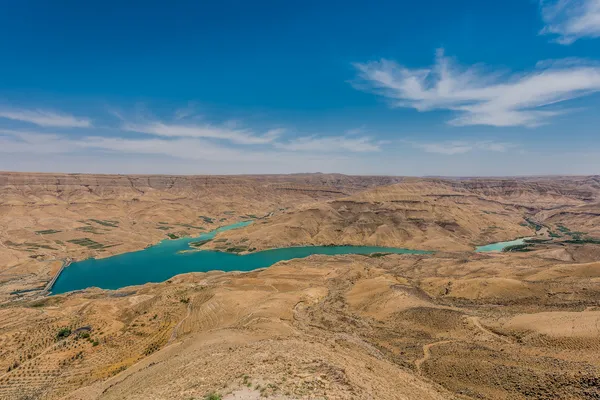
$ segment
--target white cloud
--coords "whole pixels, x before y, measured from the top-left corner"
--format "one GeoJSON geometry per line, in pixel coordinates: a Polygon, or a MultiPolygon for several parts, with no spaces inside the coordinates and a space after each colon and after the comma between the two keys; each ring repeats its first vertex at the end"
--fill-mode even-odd
{"type": "Polygon", "coordinates": [[[123,155],[134,154],[172,157],[184,160],[230,162],[280,163],[284,160],[300,165],[314,161],[344,159],[344,156],[324,153],[320,154],[291,148],[269,148],[265,150],[254,150],[250,148],[240,148],[223,145],[207,139],[186,137],[174,138],[147,137],[134,139],[130,138],[93,136],[73,137],[61,134],[8,130],[0,130],[0,153],[23,154],[85,154],[91,151],[99,151],[123,155]]]}
{"type": "Polygon", "coordinates": [[[286,129],[278,128],[268,130],[259,134],[253,130],[240,128],[238,122],[232,121],[219,125],[203,124],[172,124],[159,121],[153,122],[135,123],[125,122],[121,128],[126,131],[137,132],[172,139],[195,138],[223,140],[238,145],[261,145],[270,146],[276,149],[297,152],[333,153],[344,152],[372,152],[380,150],[380,143],[367,136],[358,136],[363,130],[352,130],[338,136],[325,136],[319,135],[301,136],[285,141],[281,137],[286,133],[286,129]]]}
{"type": "Polygon", "coordinates": [[[380,144],[369,137],[337,136],[306,136],[291,140],[285,143],[274,143],[275,147],[288,150],[295,151],[322,152],[374,152],[381,151],[380,144]]]}
{"type": "Polygon", "coordinates": [[[73,142],[68,140],[63,135],[23,131],[5,130],[0,130],[0,153],[18,154],[56,154],[73,152],[79,149],[73,142]]]}
{"type": "Polygon", "coordinates": [[[218,126],[207,124],[169,124],[161,122],[150,122],[141,124],[129,123],[125,123],[122,127],[123,130],[148,134],[165,137],[178,138],[207,138],[225,140],[237,144],[267,144],[272,142],[278,138],[284,131],[283,129],[272,129],[259,136],[251,130],[225,126],[218,126]]]}
{"type": "MultiPolygon", "coordinates": [[[[290,134],[283,128],[261,130],[245,128],[242,123],[232,120],[214,124],[197,119],[194,111],[190,108],[175,111],[171,120],[160,120],[139,112],[132,120],[113,108],[107,111],[120,120],[118,128],[114,129],[104,126],[98,129],[74,130],[53,133],[46,130],[4,129],[0,120],[0,159],[4,165],[13,165],[9,169],[17,168],[35,170],[35,166],[44,165],[41,170],[51,171],[73,159],[78,163],[89,157],[91,165],[79,164],[75,171],[103,171],[122,172],[115,165],[126,166],[126,171],[162,171],[167,172],[177,170],[173,165],[187,166],[191,168],[189,172],[224,171],[231,173],[267,172],[332,171],[340,170],[340,165],[353,168],[358,156],[349,157],[347,153],[362,153],[367,158],[369,152],[379,151],[382,143],[364,135],[363,130],[348,131],[341,135],[324,136],[320,135],[304,136],[300,133],[290,134]],[[129,165],[126,160],[135,160],[143,162],[145,166],[129,165]],[[148,166],[150,160],[156,160],[156,165],[148,166]]],[[[42,121],[40,115],[56,117],[60,114],[19,111],[20,120],[35,116],[37,124],[47,127],[52,126],[47,120],[42,121]]],[[[56,126],[85,127],[83,123],[70,121],[64,114],[60,116],[66,119],[52,121],[56,126]]],[[[86,127],[93,128],[90,123],[86,127]]]]}
{"type": "Polygon", "coordinates": [[[462,154],[474,151],[481,151],[504,152],[511,148],[516,147],[514,144],[489,141],[474,141],[474,142],[455,140],[457,141],[429,142],[430,143],[413,142],[408,142],[414,147],[429,153],[433,153],[451,155],[462,154]]]}
{"type": "Polygon", "coordinates": [[[353,167],[357,160],[349,158],[342,154],[316,154],[272,149],[259,151],[248,148],[227,147],[206,139],[190,138],[154,138],[146,137],[135,139],[116,137],[106,137],[92,136],[82,137],[57,134],[0,130],[0,170],[85,172],[98,173],[173,173],[182,174],[205,173],[281,173],[338,171],[353,167]]]}
{"type": "Polygon", "coordinates": [[[243,151],[218,145],[206,140],[194,138],[178,138],[174,139],[154,138],[131,139],[119,137],[86,136],[73,138],[66,135],[8,130],[0,130],[0,152],[15,153],[59,154],[76,153],[92,149],[129,154],[147,154],[162,155],[191,160],[229,160],[252,159],[258,156],[260,152],[243,151]]]}
{"type": "Polygon", "coordinates": [[[209,139],[144,137],[135,139],[101,137],[43,133],[28,131],[0,130],[0,170],[22,171],[159,174],[210,174],[325,172],[336,172],[352,174],[475,176],[493,175],[590,174],[600,169],[600,155],[582,145],[579,150],[546,152],[542,150],[530,153],[525,157],[517,151],[500,151],[514,147],[509,144],[490,141],[456,141],[446,144],[421,143],[423,150],[430,149],[430,153],[417,151],[408,146],[378,153],[326,153],[291,151],[274,149],[257,151],[255,147],[226,147],[221,143],[209,139]],[[459,154],[463,152],[464,156],[448,158],[439,156],[440,152],[459,154]],[[489,154],[490,162],[481,162],[488,154],[482,153],[485,149],[498,152],[489,154]]]}
{"type": "Polygon", "coordinates": [[[506,126],[536,126],[549,122],[547,120],[568,110],[557,109],[556,104],[575,98],[581,97],[600,90],[600,67],[571,59],[567,62],[558,61],[539,63],[534,70],[519,74],[504,74],[492,71],[486,71],[480,66],[460,67],[439,50],[437,54],[435,65],[429,68],[410,69],[388,60],[355,64],[361,80],[355,85],[359,88],[373,91],[389,99],[392,107],[402,107],[413,108],[419,111],[450,110],[458,114],[448,122],[456,126],[477,125],[506,126]]]}
{"type": "Polygon", "coordinates": [[[79,128],[84,128],[91,127],[92,125],[89,119],[75,117],[71,115],[55,113],[51,111],[37,110],[7,109],[0,109],[0,118],[4,118],[14,120],[31,123],[39,126],[46,127],[79,128]]]}
{"type": "Polygon", "coordinates": [[[600,37],[600,0],[540,0],[541,15],[545,25],[540,34],[554,35],[558,36],[555,40],[558,44],[569,45],[581,38],[595,38],[600,37]]]}

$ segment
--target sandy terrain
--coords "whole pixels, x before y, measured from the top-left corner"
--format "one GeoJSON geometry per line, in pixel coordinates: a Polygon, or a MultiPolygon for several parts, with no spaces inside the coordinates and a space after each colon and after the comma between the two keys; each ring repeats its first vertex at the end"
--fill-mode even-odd
{"type": "Polygon", "coordinates": [[[598,209],[598,181],[596,177],[458,180],[342,177],[337,175],[310,175],[262,177],[103,177],[93,186],[94,177],[76,176],[56,184],[56,176],[7,174],[8,183],[1,188],[0,249],[2,272],[0,316],[0,399],[207,399],[210,394],[229,400],[282,399],[600,399],[600,302],[600,245],[588,218],[559,217],[555,212],[594,213],[598,209]],[[375,244],[443,250],[428,255],[318,256],[281,262],[269,268],[245,273],[195,273],[176,276],[166,282],[106,291],[94,289],[56,296],[43,296],[39,291],[11,294],[13,288],[29,289],[42,286],[60,267],[62,259],[106,255],[139,248],[165,238],[167,233],[192,234],[244,218],[263,217],[250,227],[218,235],[232,243],[249,243],[264,248],[296,244],[375,244]],[[531,235],[538,239],[521,252],[473,253],[474,245],[531,235]],[[88,238],[103,244],[123,243],[114,247],[92,249],[67,241],[88,238]]]}
{"type": "Polygon", "coordinates": [[[236,176],[230,177],[208,176],[133,176],[0,173],[0,302],[6,299],[10,292],[44,287],[58,270],[56,261],[68,259],[79,260],[91,257],[104,257],[145,248],[169,237],[194,236],[234,222],[278,214],[294,206],[348,195],[373,186],[397,182],[401,178],[373,177],[349,177],[341,175],[304,174],[275,176],[236,176]]]}

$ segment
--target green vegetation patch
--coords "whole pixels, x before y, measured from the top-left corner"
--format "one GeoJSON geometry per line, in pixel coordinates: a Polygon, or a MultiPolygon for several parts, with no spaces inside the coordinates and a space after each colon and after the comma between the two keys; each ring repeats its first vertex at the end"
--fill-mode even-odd
{"type": "Polygon", "coordinates": [[[198,248],[211,241],[211,239],[206,239],[208,240],[203,240],[192,242],[189,243],[190,246],[198,248]]]}
{"type": "Polygon", "coordinates": [[[162,230],[168,230],[172,229],[172,227],[166,226],[161,226],[157,227],[157,229],[162,230]]]}
{"type": "Polygon", "coordinates": [[[244,246],[238,246],[234,247],[231,247],[226,249],[227,252],[234,253],[239,253],[244,252],[248,250],[248,248],[244,246]]]}
{"type": "Polygon", "coordinates": [[[388,253],[382,252],[380,253],[373,253],[366,255],[370,258],[379,258],[384,257],[393,253],[388,253]]]}
{"type": "MultiPolygon", "coordinates": [[[[583,237],[587,234],[584,232],[576,231],[572,231],[568,228],[563,225],[559,224],[556,226],[559,231],[565,235],[569,236],[575,241],[582,241],[589,240],[583,237]]],[[[572,241],[565,241],[569,243],[572,241]]]]}
{"type": "Polygon", "coordinates": [[[557,225],[557,229],[561,232],[566,233],[570,232],[570,229],[564,226],[565,225],[557,225]]]}
{"type": "Polygon", "coordinates": [[[180,237],[176,235],[177,234],[172,233],[168,233],[167,236],[171,239],[177,239],[180,237]]]}
{"type": "Polygon", "coordinates": [[[200,220],[201,219],[206,223],[212,224],[214,223],[214,219],[206,216],[199,216],[200,220]]]}
{"type": "Polygon", "coordinates": [[[118,246],[122,244],[123,243],[115,243],[117,244],[106,245],[105,244],[102,248],[102,250],[118,246]]]}
{"type": "Polygon", "coordinates": [[[552,240],[550,239],[530,238],[532,239],[524,239],[525,243],[532,244],[540,244],[552,242],[552,240]]]}
{"type": "Polygon", "coordinates": [[[600,239],[590,238],[575,238],[573,239],[565,240],[564,243],[575,244],[600,244],[600,239]]]}
{"type": "Polygon", "coordinates": [[[97,231],[99,230],[95,227],[88,225],[85,226],[76,228],[77,231],[81,231],[83,232],[95,234],[103,234],[103,232],[97,231]]]}
{"type": "Polygon", "coordinates": [[[76,239],[68,240],[69,243],[71,243],[91,249],[101,249],[111,247],[116,245],[114,245],[106,246],[102,244],[88,238],[83,238],[81,239],[76,239]]]}
{"type": "Polygon", "coordinates": [[[71,329],[67,327],[63,327],[65,328],[62,328],[58,331],[56,336],[57,340],[60,340],[65,338],[71,335],[71,329]]]}
{"type": "Polygon", "coordinates": [[[205,228],[204,227],[200,227],[189,224],[174,224],[176,225],[188,228],[201,230],[205,230],[205,228]]]}
{"type": "Polygon", "coordinates": [[[529,244],[522,244],[518,245],[514,245],[505,247],[502,251],[505,252],[528,252],[534,250],[530,247],[531,245],[529,244]]]}
{"type": "Polygon", "coordinates": [[[30,251],[34,250],[43,249],[54,250],[58,250],[55,248],[45,244],[31,243],[26,242],[24,243],[16,243],[9,240],[8,240],[4,243],[8,246],[19,247],[25,247],[30,251]]]}
{"type": "Polygon", "coordinates": [[[92,219],[88,219],[88,221],[91,221],[103,226],[110,227],[117,227],[119,226],[119,222],[118,221],[110,220],[104,220],[92,219]]]}
{"type": "Polygon", "coordinates": [[[53,234],[61,232],[60,230],[49,229],[47,230],[43,230],[37,231],[34,233],[42,235],[47,234],[53,234]]]}
{"type": "Polygon", "coordinates": [[[544,226],[528,218],[525,218],[526,225],[523,226],[528,226],[536,231],[536,232],[542,229],[544,226]]]}

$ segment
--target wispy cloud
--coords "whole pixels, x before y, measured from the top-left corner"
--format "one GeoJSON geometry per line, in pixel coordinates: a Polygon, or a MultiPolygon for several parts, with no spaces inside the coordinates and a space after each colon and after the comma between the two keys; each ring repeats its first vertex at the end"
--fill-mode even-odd
{"type": "Polygon", "coordinates": [[[272,149],[254,150],[250,148],[237,148],[224,145],[200,138],[135,138],[90,136],[74,137],[60,134],[0,129],[0,153],[21,154],[85,154],[90,151],[98,151],[124,155],[131,154],[159,156],[166,156],[183,160],[198,161],[277,163],[287,160],[298,165],[316,160],[322,161],[334,158],[342,160],[343,156],[327,154],[317,154],[288,151],[284,149],[272,149]]]}
{"type": "Polygon", "coordinates": [[[504,152],[511,148],[517,147],[515,144],[489,141],[466,141],[457,140],[453,141],[433,142],[407,142],[414,147],[429,153],[433,153],[449,155],[462,154],[474,151],[481,151],[504,152]]]}
{"type": "Polygon", "coordinates": [[[305,136],[282,143],[275,143],[275,147],[282,149],[294,151],[321,152],[375,152],[381,150],[380,143],[373,140],[373,138],[364,136],[360,137],[350,136],[305,136]]]}
{"type": "Polygon", "coordinates": [[[7,109],[0,109],[0,118],[4,118],[24,122],[31,123],[39,126],[46,127],[77,128],[87,128],[92,126],[90,120],[85,118],[81,118],[66,114],[62,114],[50,111],[40,110],[7,109]]]}
{"type": "Polygon", "coordinates": [[[154,136],[175,139],[187,138],[206,139],[222,141],[237,145],[261,145],[271,147],[276,149],[297,152],[331,153],[348,152],[372,152],[379,151],[381,142],[363,134],[364,128],[347,131],[344,135],[297,135],[290,139],[284,140],[284,135],[289,132],[284,128],[276,128],[260,132],[250,129],[239,127],[240,123],[233,121],[218,125],[205,123],[184,124],[159,121],[138,123],[126,122],[121,126],[124,131],[143,133],[154,136]]]}
{"type": "Polygon", "coordinates": [[[389,99],[392,107],[402,107],[413,108],[419,111],[444,110],[456,111],[457,116],[448,122],[458,126],[475,125],[506,126],[537,126],[548,122],[550,118],[568,111],[556,108],[557,104],[571,99],[581,97],[600,90],[600,67],[577,60],[570,59],[568,63],[558,62],[539,63],[532,71],[516,74],[510,74],[486,70],[480,66],[462,67],[444,55],[443,50],[438,50],[435,64],[430,68],[410,69],[402,66],[392,61],[386,60],[354,64],[359,72],[359,81],[355,83],[356,87],[365,90],[373,91],[389,99]]]}
{"type": "Polygon", "coordinates": [[[565,45],[569,45],[581,38],[596,38],[600,37],[600,0],[540,0],[540,6],[542,17],[545,25],[540,34],[552,35],[557,36],[555,42],[565,45]]]}
{"type": "MultiPolygon", "coordinates": [[[[242,122],[231,120],[219,123],[211,123],[194,118],[195,112],[188,110],[179,110],[170,120],[160,120],[146,112],[137,114],[132,118],[112,109],[107,111],[119,120],[118,127],[105,126],[95,129],[64,130],[56,134],[48,129],[35,129],[15,128],[0,121],[0,158],[23,156],[35,160],[39,155],[48,156],[49,164],[66,158],[79,159],[92,156],[97,160],[126,160],[132,157],[164,161],[194,165],[231,164],[230,171],[235,171],[241,164],[246,166],[236,172],[248,172],[250,167],[264,172],[275,171],[318,171],[322,167],[350,163],[349,153],[363,153],[366,158],[369,152],[379,151],[381,143],[364,133],[364,129],[348,131],[341,135],[308,135],[279,128],[262,130],[246,128],[242,122]]],[[[77,123],[62,122],[70,128],[77,127],[77,123]]],[[[86,128],[93,128],[90,123],[86,128]]],[[[52,126],[46,123],[45,128],[52,126]]]]}
{"type": "Polygon", "coordinates": [[[262,134],[257,134],[253,131],[249,129],[238,129],[234,127],[210,125],[211,124],[172,124],[161,122],[138,123],[125,123],[122,127],[123,130],[154,135],[158,136],[176,138],[207,138],[225,140],[237,144],[267,144],[273,142],[285,131],[281,128],[269,130],[262,134]]]}

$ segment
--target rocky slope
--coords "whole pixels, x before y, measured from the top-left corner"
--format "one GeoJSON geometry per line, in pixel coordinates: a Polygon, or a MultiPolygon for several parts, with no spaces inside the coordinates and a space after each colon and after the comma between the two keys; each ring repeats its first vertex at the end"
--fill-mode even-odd
{"type": "Polygon", "coordinates": [[[443,255],[333,256],[320,256],[280,263],[268,269],[246,273],[201,273],[177,276],[167,282],[127,288],[114,292],[93,290],[0,308],[0,385],[0,399],[168,399],[179,400],[202,399],[214,392],[226,399],[395,399],[586,399],[600,397],[597,381],[600,364],[600,350],[597,339],[600,314],[598,310],[600,263],[576,263],[544,258],[537,254],[452,254],[443,255]]]}
{"type": "Polygon", "coordinates": [[[168,399],[179,400],[204,399],[213,392],[225,400],[292,399],[599,399],[600,351],[598,340],[600,321],[600,245],[598,231],[598,177],[491,179],[410,179],[313,174],[309,175],[241,177],[145,177],[33,174],[0,174],[0,300],[6,300],[0,307],[0,399],[168,399]],[[105,291],[95,289],[49,297],[30,292],[10,294],[13,289],[30,289],[43,284],[66,257],[102,256],[138,249],[172,235],[191,235],[249,217],[257,220],[246,229],[224,233],[207,246],[262,248],[300,244],[364,244],[449,250],[426,255],[317,256],[279,263],[269,268],[246,273],[200,273],[181,275],[162,283],[105,291]],[[525,252],[486,254],[472,252],[474,245],[525,235],[540,236],[525,252]]]}
{"type": "Polygon", "coordinates": [[[137,250],[171,237],[194,236],[222,225],[270,214],[276,215],[287,208],[308,202],[321,201],[348,195],[375,186],[397,182],[401,178],[385,177],[356,177],[340,175],[312,174],[257,176],[147,176],[13,173],[0,173],[0,302],[12,292],[43,287],[60,268],[61,260],[101,257],[137,250]]]}
{"type": "MultiPolygon", "coordinates": [[[[526,206],[499,201],[497,195],[493,197],[468,190],[452,181],[434,180],[407,180],[406,182],[364,191],[349,197],[305,205],[239,230],[223,233],[218,236],[219,240],[208,244],[207,248],[231,248],[262,249],[293,245],[368,245],[433,250],[472,251],[476,245],[536,234],[531,228],[523,225],[527,210],[526,206]]],[[[511,197],[505,194],[503,201],[511,197]]]]}

